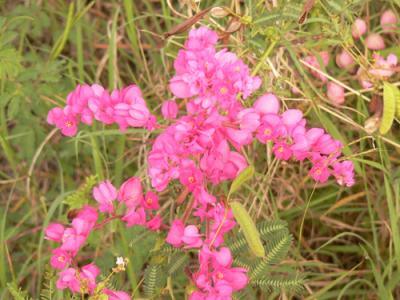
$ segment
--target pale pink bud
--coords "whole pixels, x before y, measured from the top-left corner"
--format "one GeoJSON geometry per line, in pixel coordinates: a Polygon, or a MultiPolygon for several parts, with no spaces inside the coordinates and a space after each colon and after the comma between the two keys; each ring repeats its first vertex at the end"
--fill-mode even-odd
{"type": "Polygon", "coordinates": [[[396,14],[391,10],[389,9],[390,10],[386,10],[381,16],[380,22],[381,26],[384,31],[391,31],[396,30],[396,28],[398,21],[396,14]]]}
{"type": "Polygon", "coordinates": [[[367,25],[365,21],[363,19],[357,18],[353,24],[352,27],[352,34],[353,38],[358,39],[367,32],[367,25]]]}
{"type": "Polygon", "coordinates": [[[343,104],[345,99],[344,96],[344,88],[341,86],[333,82],[329,82],[327,85],[327,95],[328,97],[334,105],[339,105],[343,104]]]}
{"type": "Polygon", "coordinates": [[[264,95],[259,97],[254,104],[253,107],[255,111],[263,115],[266,114],[277,114],[279,111],[280,107],[280,103],[278,99],[275,95],[271,93],[268,93],[264,95]]]}
{"type": "Polygon", "coordinates": [[[365,43],[368,49],[375,50],[381,50],[385,48],[385,43],[383,38],[381,35],[374,33],[368,35],[365,41],[365,43]]]}
{"type": "Polygon", "coordinates": [[[58,223],[52,223],[50,224],[49,224],[45,231],[45,237],[46,239],[55,241],[60,242],[61,240],[65,229],[63,225],[58,223]]]}
{"type": "Polygon", "coordinates": [[[350,67],[354,64],[354,60],[352,56],[345,50],[342,50],[336,57],[336,63],[339,67],[343,69],[347,69],[350,67]]]}
{"type": "Polygon", "coordinates": [[[178,106],[175,101],[171,100],[166,100],[168,101],[164,101],[161,108],[162,114],[166,119],[175,119],[177,115],[178,111],[178,106]]]}

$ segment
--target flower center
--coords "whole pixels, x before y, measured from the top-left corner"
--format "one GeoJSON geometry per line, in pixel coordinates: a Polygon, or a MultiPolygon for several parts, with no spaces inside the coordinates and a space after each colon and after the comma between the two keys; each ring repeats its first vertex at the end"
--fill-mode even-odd
{"type": "Polygon", "coordinates": [[[315,171],[316,175],[321,175],[322,172],[321,169],[320,170],[319,168],[315,171]]]}
{"type": "Polygon", "coordinates": [[[58,259],[59,262],[65,262],[65,257],[63,256],[59,256],[58,259]]]}
{"type": "Polygon", "coordinates": [[[195,182],[195,178],[193,176],[189,176],[188,179],[189,183],[193,184],[195,182]]]}
{"type": "Polygon", "coordinates": [[[271,134],[271,130],[268,128],[264,130],[264,135],[270,135],[271,134]]]}
{"type": "Polygon", "coordinates": [[[146,202],[148,202],[146,203],[150,205],[154,202],[153,201],[150,197],[148,198],[147,198],[146,202]]]}
{"type": "Polygon", "coordinates": [[[220,92],[222,95],[226,94],[228,90],[227,89],[226,87],[222,87],[220,90],[220,92]]]}
{"type": "Polygon", "coordinates": [[[67,126],[68,128],[73,126],[73,123],[70,121],[66,121],[65,124],[66,128],[67,126]]]}
{"type": "Polygon", "coordinates": [[[220,272],[217,273],[217,277],[220,281],[221,280],[224,278],[224,275],[220,272]]]}
{"type": "Polygon", "coordinates": [[[282,153],[284,150],[283,146],[279,146],[278,148],[278,152],[282,153]]]}

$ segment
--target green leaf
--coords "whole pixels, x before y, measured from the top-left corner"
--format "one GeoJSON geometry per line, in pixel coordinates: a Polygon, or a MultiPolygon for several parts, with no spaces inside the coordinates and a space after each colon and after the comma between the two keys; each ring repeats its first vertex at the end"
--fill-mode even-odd
{"type": "Polygon", "coordinates": [[[230,205],[232,209],[233,214],[236,220],[239,224],[242,230],[251,251],[258,257],[265,257],[265,251],[263,245],[261,241],[260,236],[255,224],[245,208],[243,207],[241,203],[237,202],[232,202],[230,205]]]}
{"type": "Polygon", "coordinates": [[[381,134],[386,134],[390,129],[394,120],[395,115],[396,103],[400,100],[396,101],[396,99],[400,97],[400,93],[396,86],[387,82],[384,82],[383,101],[383,113],[379,130],[381,134]]]}
{"type": "Polygon", "coordinates": [[[255,172],[254,167],[255,166],[250,165],[245,169],[236,177],[232,183],[229,193],[229,195],[235,192],[247,181],[253,177],[255,172]]]}
{"type": "Polygon", "coordinates": [[[6,48],[0,50],[0,79],[3,79],[7,77],[13,77],[17,76],[22,69],[22,67],[20,63],[20,56],[17,51],[13,48],[6,48]]]}
{"type": "Polygon", "coordinates": [[[74,209],[81,208],[83,205],[88,203],[90,198],[91,198],[91,193],[94,186],[96,185],[97,181],[97,176],[93,175],[88,177],[87,176],[85,183],[79,187],[79,189],[64,199],[63,203],[69,205],[70,209],[74,209]]]}

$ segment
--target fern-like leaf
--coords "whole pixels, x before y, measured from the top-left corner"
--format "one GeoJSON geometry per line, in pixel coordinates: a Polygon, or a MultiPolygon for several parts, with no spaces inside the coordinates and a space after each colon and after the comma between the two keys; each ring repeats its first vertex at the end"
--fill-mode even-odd
{"type": "Polygon", "coordinates": [[[53,296],[53,295],[55,292],[55,288],[54,284],[55,274],[54,270],[50,268],[47,268],[44,275],[44,280],[43,287],[40,294],[40,299],[43,300],[52,300],[53,296]]]}
{"type": "Polygon", "coordinates": [[[157,295],[161,287],[162,287],[164,275],[162,269],[160,265],[150,264],[152,265],[148,265],[145,271],[144,278],[144,290],[146,297],[151,298],[157,295]]]}
{"type": "Polygon", "coordinates": [[[81,208],[83,205],[88,203],[91,196],[92,191],[93,187],[97,184],[97,177],[96,175],[92,175],[88,177],[87,177],[84,184],[83,184],[74,192],[70,195],[65,198],[63,202],[64,204],[68,205],[70,209],[74,209],[81,208]]]}
{"type": "Polygon", "coordinates": [[[173,255],[172,255],[169,263],[167,266],[167,272],[169,276],[172,276],[178,274],[180,270],[181,270],[187,265],[189,261],[189,257],[186,255],[181,253],[177,253],[173,255]]]}
{"type": "Polygon", "coordinates": [[[276,277],[275,277],[256,280],[251,282],[251,284],[269,292],[280,292],[284,291],[299,294],[303,291],[304,287],[304,279],[301,277],[282,277],[284,276],[276,277]]]}
{"type": "Polygon", "coordinates": [[[292,236],[287,233],[283,234],[280,234],[278,238],[273,240],[266,245],[266,256],[255,263],[255,268],[250,271],[250,276],[253,280],[264,273],[268,266],[279,263],[287,254],[292,240],[292,236]]]}
{"type": "Polygon", "coordinates": [[[21,290],[15,282],[11,282],[13,283],[8,283],[7,286],[9,292],[13,298],[15,300],[30,300],[32,299],[28,297],[26,292],[21,290]]]}

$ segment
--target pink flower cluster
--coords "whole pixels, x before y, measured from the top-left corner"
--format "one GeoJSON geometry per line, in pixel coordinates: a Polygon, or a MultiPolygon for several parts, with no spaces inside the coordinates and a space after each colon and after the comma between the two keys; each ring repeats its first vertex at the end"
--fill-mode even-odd
{"type": "MultiPolygon", "coordinates": [[[[58,223],[53,223],[48,226],[45,231],[46,239],[60,243],[60,246],[54,249],[50,261],[50,265],[56,269],[61,270],[57,283],[57,288],[62,289],[69,288],[72,293],[92,293],[96,286],[96,278],[100,272],[98,267],[94,263],[78,268],[75,259],[78,252],[85,243],[92,230],[100,228],[111,220],[119,218],[126,223],[128,227],[135,225],[144,226],[151,230],[158,230],[162,224],[162,220],[159,214],[152,216],[151,211],[159,209],[158,196],[150,191],[144,195],[140,179],[136,177],[132,177],[123,183],[118,191],[108,180],[101,183],[93,189],[93,197],[98,203],[99,211],[110,215],[101,222],[97,223],[99,215],[96,208],[89,206],[83,207],[72,220],[70,228],[58,223]],[[114,203],[116,199],[127,207],[127,211],[122,215],[115,215],[114,203]],[[146,221],[147,215],[149,213],[150,219],[146,221]]],[[[105,290],[104,292],[110,300],[125,300],[130,298],[126,293],[117,291],[105,290]]]]}
{"type": "MultiPolygon", "coordinates": [[[[233,53],[225,49],[217,51],[218,34],[204,26],[190,31],[189,36],[174,63],[176,73],[169,83],[169,89],[175,97],[185,99],[186,112],[181,115],[175,99],[165,101],[162,106],[162,115],[171,122],[155,139],[148,157],[148,172],[153,188],[159,192],[165,190],[172,180],[179,182],[184,188],[177,202],[178,206],[189,195],[190,199],[183,214],[172,222],[165,241],[173,246],[199,250],[199,269],[190,276],[198,289],[190,295],[190,300],[230,300],[234,292],[244,288],[248,282],[247,269],[232,267],[233,258],[230,250],[223,246],[225,234],[231,231],[236,224],[231,209],[223,197],[216,197],[209,192],[209,187],[233,179],[249,165],[243,153],[243,147],[258,141],[263,144],[269,144],[277,160],[309,161],[311,165],[309,175],[318,182],[325,183],[332,174],[340,185],[351,186],[354,182],[353,162],[340,159],[342,144],[320,128],[308,128],[302,112],[294,108],[281,112],[280,102],[274,94],[267,93],[257,98],[253,105],[245,104],[243,100],[252,95],[261,85],[261,79],[250,74],[249,67],[233,53]],[[195,224],[206,223],[204,232],[195,224]]],[[[106,124],[117,123],[122,130],[129,126],[151,128],[155,127],[155,118],[149,112],[136,86],[130,86],[120,91],[113,91],[110,95],[98,85],[88,86],[79,86],[68,97],[65,109],[56,108],[49,112],[48,121],[60,128],[65,135],[75,135],[79,121],[89,124],[95,119],[106,124]]],[[[145,195],[139,178],[133,176],[118,189],[109,181],[104,181],[93,189],[93,197],[97,201],[99,211],[109,216],[101,224],[116,218],[126,222],[127,226],[140,225],[154,231],[164,227],[160,215],[154,215],[153,211],[159,208],[158,196],[149,190],[145,195]],[[123,215],[115,215],[117,204],[123,204],[127,209],[123,215]]],[[[74,292],[82,288],[80,279],[85,278],[88,293],[94,289],[97,272],[93,265],[79,269],[71,267],[74,257],[95,225],[98,215],[94,208],[86,207],[75,217],[81,220],[83,211],[91,211],[91,218],[85,217],[85,221],[72,220],[72,228],[65,229],[62,224],[51,224],[46,232],[47,238],[61,243],[60,247],[53,251],[52,266],[61,270],[59,288],[68,288],[74,292]],[[66,249],[65,243],[71,246],[66,249]]],[[[109,299],[120,299],[117,292],[109,291],[109,299]]],[[[309,63],[318,69],[318,59],[308,58],[309,63]]],[[[321,53],[323,64],[328,64],[329,55],[321,53]]],[[[315,75],[325,82],[325,78],[316,71],[315,75]]]]}
{"type": "Polygon", "coordinates": [[[148,171],[152,185],[158,191],[163,191],[172,180],[178,180],[192,196],[193,204],[189,208],[194,211],[193,215],[210,225],[204,235],[196,225],[188,224],[182,219],[175,219],[171,226],[166,241],[175,247],[200,248],[199,259],[199,271],[193,274],[193,281],[199,290],[191,295],[190,299],[231,299],[231,293],[245,287],[247,280],[246,269],[231,268],[231,255],[229,249],[220,248],[224,240],[224,235],[234,227],[235,223],[230,209],[208,192],[208,184],[216,185],[224,181],[234,179],[249,163],[241,153],[243,146],[253,143],[255,139],[262,143],[271,143],[276,158],[280,160],[308,160],[313,164],[309,175],[318,182],[326,182],[331,175],[335,176],[339,184],[350,186],[354,183],[353,162],[339,160],[343,144],[334,139],[321,128],[307,128],[302,112],[295,109],[289,109],[280,114],[280,102],[275,95],[268,93],[258,98],[251,107],[245,107],[239,99],[246,98],[260,87],[260,78],[250,76],[248,66],[234,54],[224,49],[217,52],[215,46],[218,38],[216,33],[204,27],[190,31],[184,49],[180,50],[174,64],[176,72],[169,85],[171,91],[177,98],[186,98],[186,113],[180,117],[175,103],[170,100],[163,105],[163,114],[173,121],[156,139],[148,156],[148,171]],[[218,259],[225,259],[224,264],[218,259]]]}
{"type": "Polygon", "coordinates": [[[48,123],[54,125],[61,130],[62,134],[69,136],[74,136],[78,130],[78,124],[81,122],[90,126],[95,120],[107,125],[117,123],[122,131],[129,127],[144,127],[150,130],[153,129],[156,123],[155,117],[150,113],[143,98],[140,89],[134,84],[120,90],[115,90],[110,94],[101,86],[96,83],[91,86],[87,85],[78,85],[74,91],[69,94],[64,108],[57,107],[50,110],[47,119],[48,123]]]}

